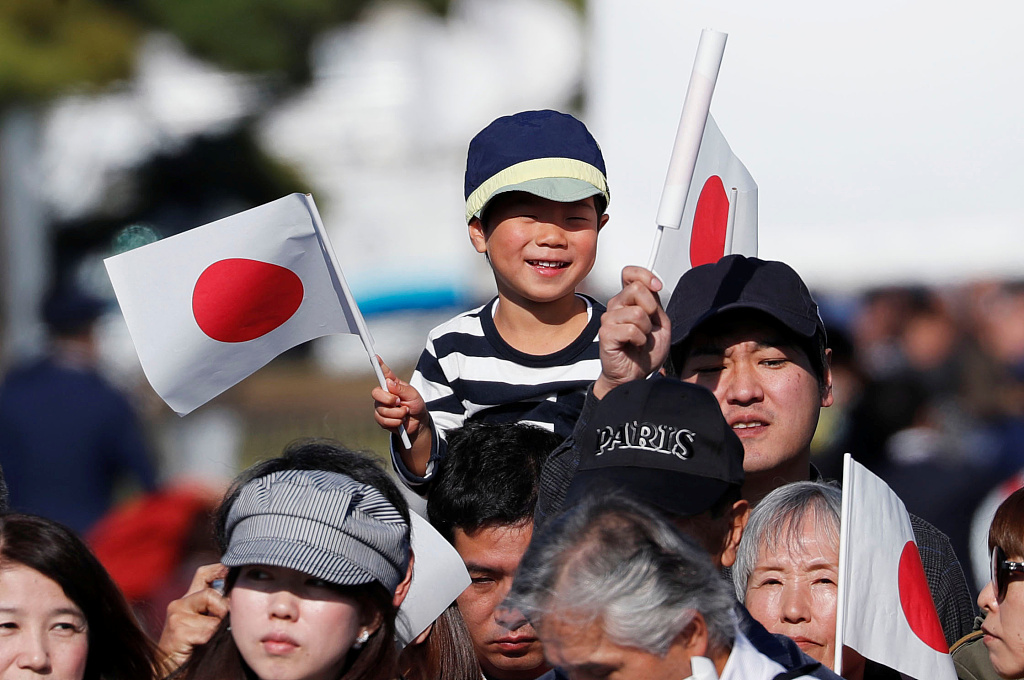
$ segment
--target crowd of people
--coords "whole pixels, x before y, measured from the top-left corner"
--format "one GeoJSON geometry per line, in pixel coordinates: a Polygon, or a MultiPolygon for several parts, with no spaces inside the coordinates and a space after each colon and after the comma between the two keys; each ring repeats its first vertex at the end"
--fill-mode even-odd
{"type": "MultiPolygon", "coordinates": [[[[967,414],[959,382],[940,380],[966,359],[935,345],[935,327],[949,317],[935,304],[891,310],[896,293],[879,294],[855,331],[875,341],[857,364],[851,351],[833,346],[816,302],[795,270],[783,263],[735,254],[689,269],[664,301],[659,277],[644,268],[626,267],[621,291],[604,305],[575,291],[592,266],[610,198],[600,148],[580,121],[564,114],[540,110],[497,119],[470,143],[466,177],[466,216],[471,242],[493,267],[498,296],[434,329],[411,381],[405,382],[384,366],[386,386],[372,390],[374,418],[392,437],[393,478],[374,457],[329,440],[302,440],[237,477],[212,516],[218,563],[199,568],[189,590],[171,604],[158,642],[144,635],[122,595],[79,537],[57,521],[9,511],[0,516],[0,676],[78,679],[453,680],[615,679],[871,680],[900,676],[865,651],[837,645],[841,491],[827,466],[830,450],[848,449],[879,465],[968,459],[901,432],[934,425],[931,399],[948,399],[967,414]],[[414,550],[413,516],[400,484],[425,497],[428,522],[460,557],[471,582],[411,643],[400,645],[397,634],[416,588],[429,591],[437,585],[415,580],[433,557],[414,550]],[[866,397],[885,380],[921,383],[925,398],[903,427],[866,397]],[[844,394],[843,418],[832,420],[826,443],[815,439],[821,409],[836,403],[833,376],[841,370],[859,377],[862,395],[844,394]]],[[[909,518],[937,619],[960,678],[1024,678],[1024,545],[1024,489],[1000,503],[988,535],[989,572],[976,604],[949,536],[914,513],[909,518]]],[[[993,444],[990,469],[1012,472],[1012,423],[976,414],[993,444]]],[[[1007,367],[1020,365],[1013,328],[984,334],[1007,367]]]]}

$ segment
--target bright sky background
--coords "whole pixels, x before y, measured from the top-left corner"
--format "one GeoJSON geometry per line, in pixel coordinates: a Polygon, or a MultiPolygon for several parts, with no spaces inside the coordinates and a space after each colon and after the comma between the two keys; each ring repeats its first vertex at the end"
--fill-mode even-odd
{"type": "Polygon", "coordinates": [[[858,3],[644,0],[589,0],[586,121],[604,149],[612,194],[611,221],[602,237],[595,284],[613,285],[623,264],[647,263],[659,198],[701,28],[713,28],[729,34],[711,110],[731,146],[759,183],[760,256],[790,262],[812,285],[834,287],[912,280],[947,282],[991,274],[1024,276],[1024,91],[1023,2],[988,0],[965,4],[867,0],[858,3]]]}

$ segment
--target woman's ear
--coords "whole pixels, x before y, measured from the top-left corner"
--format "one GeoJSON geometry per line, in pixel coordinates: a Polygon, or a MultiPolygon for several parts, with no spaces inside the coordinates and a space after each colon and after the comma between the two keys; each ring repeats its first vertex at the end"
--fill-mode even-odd
{"type": "Polygon", "coordinates": [[[396,609],[400,607],[405,598],[407,597],[413,576],[413,570],[415,558],[414,554],[410,549],[410,558],[405,577],[397,586],[394,594],[393,603],[396,609]]]}
{"type": "Polygon", "coordinates": [[[724,539],[720,562],[723,567],[731,567],[735,562],[738,546],[749,519],[750,511],[750,503],[746,500],[742,499],[735,502],[729,510],[727,516],[730,528],[724,539]]]}
{"type": "Polygon", "coordinates": [[[487,246],[485,232],[485,228],[479,217],[473,217],[470,221],[468,226],[470,239],[478,253],[487,253],[487,246]]]}

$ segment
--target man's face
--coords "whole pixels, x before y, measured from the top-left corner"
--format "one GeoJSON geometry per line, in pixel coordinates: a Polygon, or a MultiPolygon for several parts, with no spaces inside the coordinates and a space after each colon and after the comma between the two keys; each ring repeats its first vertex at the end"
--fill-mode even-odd
{"type": "Polygon", "coordinates": [[[726,419],[744,445],[744,469],[749,479],[768,476],[798,479],[808,474],[810,443],[817,424],[819,409],[832,404],[831,373],[826,367],[824,390],[820,384],[805,351],[795,343],[790,333],[776,321],[760,313],[744,312],[723,315],[696,330],[689,340],[689,349],[680,368],[680,379],[707,387],[715,394],[726,419]]]}
{"type": "Polygon", "coordinates": [[[466,564],[472,583],[456,600],[470,634],[478,661],[487,676],[496,680],[532,680],[547,671],[541,644],[533,628],[527,622],[512,631],[499,623],[496,616],[496,610],[508,594],[516,571],[532,536],[533,526],[530,521],[516,525],[489,526],[468,532],[456,528],[454,535],[454,546],[466,564]]]}

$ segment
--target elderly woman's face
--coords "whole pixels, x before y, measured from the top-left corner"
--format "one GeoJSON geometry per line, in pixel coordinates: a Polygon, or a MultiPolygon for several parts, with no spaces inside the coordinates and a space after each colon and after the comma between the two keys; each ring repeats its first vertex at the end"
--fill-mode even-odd
{"type": "Polygon", "coordinates": [[[805,653],[829,668],[834,666],[838,571],[838,546],[825,536],[819,536],[813,518],[806,517],[797,542],[793,545],[781,545],[772,553],[762,545],[756,565],[748,581],[745,597],[745,604],[751,615],[772,633],[785,635],[793,639],[805,653]]]}

